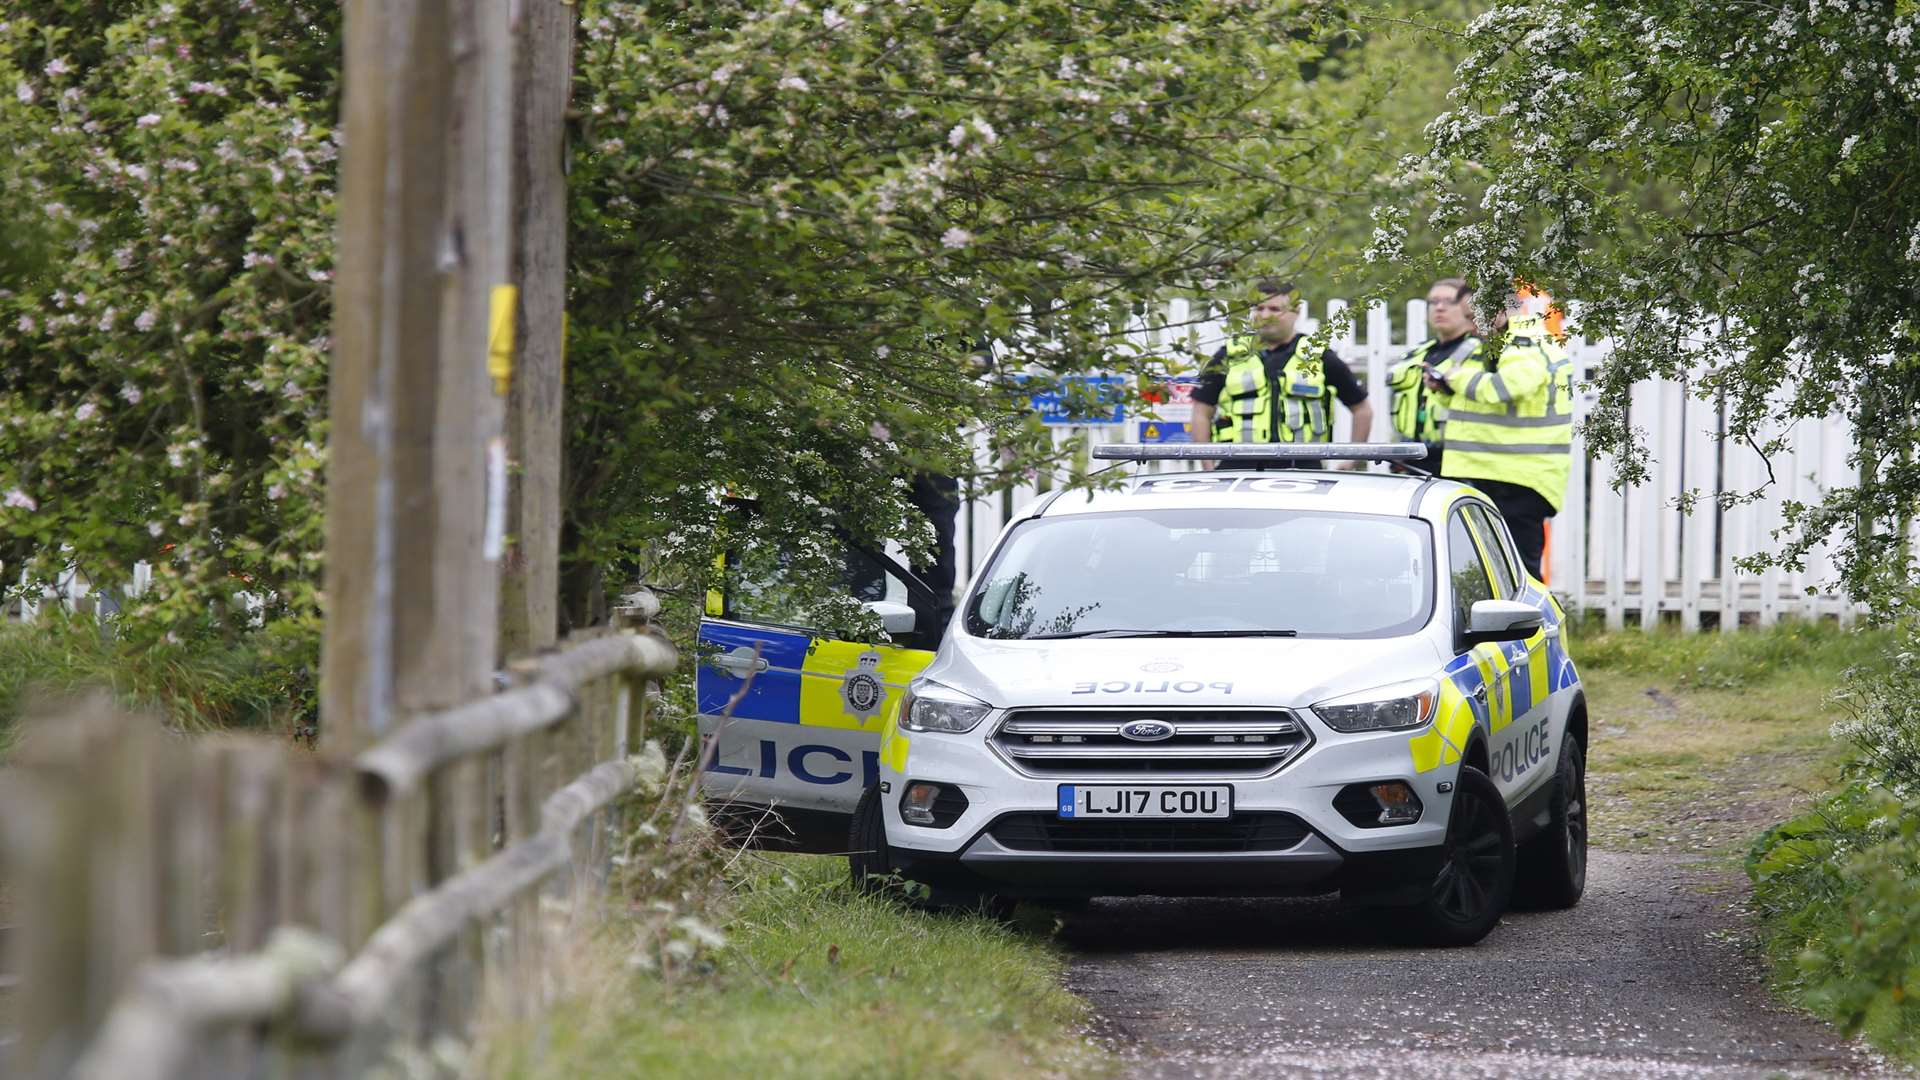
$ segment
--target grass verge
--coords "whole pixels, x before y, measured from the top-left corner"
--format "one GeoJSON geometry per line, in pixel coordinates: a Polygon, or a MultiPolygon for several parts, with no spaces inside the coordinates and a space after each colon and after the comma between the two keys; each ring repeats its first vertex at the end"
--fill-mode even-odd
{"type": "Polygon", "coordinates": [[[595,940],[603,975],[568,983],[588,988],[556,1008],[538,1041],[523,1033],[490,1051],[487,1073],[533,1080],[567,1077],[706,1078],[718,1075],[783,1078],[1078,1076],[1104,1071],[1104,1056],[1079,1033],[1088,1015],[1085,1005],[1061,986],[1063,960],[1045,939],[1050,925],[1002,923],[983,916],[920,912],[850,891],[840,858],[750,855],[736,864],[715,914],[725,946],[702,948],[684,963],[632,966],[632,958],[646,956],[649,920],[616,920],[595,940]]]}
{"type": "Polygon", "coordinates": [[[1809,805],[1834,787],[1851,756],[1848,746],[1830,735],[1836,713],[1831,699],[1849,666],[1884,666],[1893,636],[1887,631],[1844,629],[1836,625],[1784,622],[1774,627],[1731,634],[1608,632],[1580,624],[1569,634],[1569,645],[1588,693],[1591,729],[1589,772],[1594,845],[1615,850],[1688,853],[1734,861],[1744,854],[1755,835],[1809,805]]]}

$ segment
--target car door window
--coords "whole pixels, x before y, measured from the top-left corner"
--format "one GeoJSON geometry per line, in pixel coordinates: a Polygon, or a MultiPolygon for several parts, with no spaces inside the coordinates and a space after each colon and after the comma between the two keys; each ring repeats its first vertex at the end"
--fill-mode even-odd
{"type": "Polygon", "coordinates": [[[1490,561],[1499,598],[1512,599],[1518,594],[1518,586],[1514,565],[1508,558],[1505,533],[1493,515],[1484,507],[1477,504],[1468,504],[1463,512],[1472,519],[1474,529],[1482,540],[1490,561]]]}
{"type": "Polygon", "coordinates": [[[1448,550],[1456,626],[1463,629],[1468,626],[1471,607],[1477,601],[1495,598],[1491,581],[1463,514],[1456,511],[1450,518],[1448,529],[1448,550]]]}

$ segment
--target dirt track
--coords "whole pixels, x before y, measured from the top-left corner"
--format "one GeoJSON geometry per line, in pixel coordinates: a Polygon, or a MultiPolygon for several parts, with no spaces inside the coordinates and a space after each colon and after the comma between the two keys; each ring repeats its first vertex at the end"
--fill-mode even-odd
{"type": "Polygon", "coordinates": [[[1367,924],[1379,915],[1351,914],[1325,901],[1105,900],[1066,920],[1063,939],[1075,952],[1069,984],[1095,1006],[1102,1033],[1127,1060],[1130,1076],[1410,1078],[1905,1076],[1813,1019],[1786,1010],[1769,994],[1737,906],[1746,893],[1738,876],[1688,857],[1595,852],[1586,899],[1571,912],[1510,914],[1480,946],[1455,950],[1411,950],[1389,946],[1367,924]]]}

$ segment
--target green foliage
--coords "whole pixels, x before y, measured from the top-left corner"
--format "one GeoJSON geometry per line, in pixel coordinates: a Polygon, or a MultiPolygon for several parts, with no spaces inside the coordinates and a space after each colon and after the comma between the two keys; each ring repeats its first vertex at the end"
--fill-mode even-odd
{"type": "Polygon", "coordinates": [[[1907,624],[1888,648],[1890,662],[1883,668],[1853,671],[1840,701],[1848,713],[1833,729],[1857,748],[1856,781],[1813,812],[1770,830],[1754,845],[1748,864],[1759,908],[1768,918],[1771,944],[1792,993],[1810,1007],[1892,1051],[1920,1061],[1920,667],[1913,662],[1920,649],[1920,626],[1907,624]]]}
{"type": "Polygon", "coordinates": [[[124,632],[154,638],[195,634],[207,614],[240,623],[241,592],[265,603],[265,615],[303,627],[316,610],[332,236],[337,4],[19,0],[0,19],[0,209],[7,237],[29,241],[0,268],[0,555],[15,586],[22,566],[36,585],[75,567],[99,589],[120,585],[142,558],[154,565],[153,586],[130,606],[124,632]]]}
{"type": "Polygon", "coordinates": [[[1674,0],[1596,6],[1581,0],[1531,0],[1497,6],[1470,24],[1453,108],[1431,126],[1432,149],[1406,167],[1429,181],[1440,206],[1444,258],[1483,286],[1481,306],[1497,304],[1501,287],[1521,278],[1580,301],[1577,329],[1592,339],[1612,335],[1614,349],[1596,384],[1601,398],[1586,427],[1593,445],[1619,456],[1625,483],[1644,479],[1648,450],[1626,417],[1631,387],[1648,377],[1687,378],[1693,394],[1725,405],[1729,438],[1771,454],[1788,445],[1792,423],[1842,412],[1854,423],[1858,484],[1828,490],[1817,504],[1789,504],[1782,548],[1764,559],[1795,569],[1812,546],[1832,535],[1846,586],[1890,615],[1902,612],[1915,564],[1905,535],[1920,496],[1919,321],[1915,320],[1914,266],[1920,261],[1920,189],[1907,181],[1920,165],[1920,51],[1912,46],[1920,15],[1909,6],[1837,3],[1785,8],[1674,0]]]}
{"type": "Polygon", "coordinates": [[[1920,801],[1901,802],[1882,790],[1856,783],[1809,814],[1771,829],[1754,846],[1747,867],[1754,884],[1756,908],[1768,919],[1770,946],[1788,991],[1806,1006],[1838,1023],[1848,1033],[1863,1032],[1880,1047],[1920,1061],[1920,917],[1920,801]]]}
{"type": "Polygon", "coordinates": [[[861,538],[924,540],[900,479],[918,469],[967,475],[978,491],[1014,483],[1053,450],[1013,376],[1052,377],[1099,367],[1147,375],[1193,358],[1128,356],[1119,333],[1144,301],[1167,292],[1218,296],[1236,310],[1258,272],[1301,274],[1331,264],[1324,218],[1369,185],[1387,159],[1359,135],[1379,93],[1378,81],[1357,75],[1324,92],[1306,76],[1348,26],[1335,11],[1313,3],[889,4],[825,7],[761,0],[693,4],[667,1],[583,5],[571,174],[571,558],[607,564],[649,550],[681,565],[704,567],[718,535],[719,489],[758,500],[753,528],[817,580],[833,580],[838,553],[817,539],[829,523],[861,538]],[[1001,463],[974,471],[967,444],[989,430],[1006,450],[1001,463]],[[971,355],[984,338],[1002,343],[991,360],[971,355]]]}
{"type": "Polygon", "coordinates": [[[117,639],[90,616],[68,616],[49,607],[32,623],[0,623],[0,746],[5,744],[23,715],[55,709],[62,700],[103,691],[128,710],[158,713],[182,731],[262,728],[293,737],[306,737],[313,707],[317,636],[308,628],[286,621],[236,636],[206,622],[174,632],[169,639],[148,642],[117,639]]]}

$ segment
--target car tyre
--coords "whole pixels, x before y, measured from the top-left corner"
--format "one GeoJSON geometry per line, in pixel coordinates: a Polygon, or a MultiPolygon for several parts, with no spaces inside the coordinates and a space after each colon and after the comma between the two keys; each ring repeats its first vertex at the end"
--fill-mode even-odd
{"type": "Polygon", "coordinates": [[[1534,910],[1564,910],[1577,904],[1584,892],[1588,861],[1587,797],[1585,783],[1585,748],[1570,734],[1563,739],[1550,804],[1549,825],[1520,849],[1514,902],[1534,910]]]}
{"type": "Polygon", "coordinates": [[[851,883],[857,892],[872,894],[900,892],[886,839],[879,785],[868,786],[857,802],[851,818],[848,845],[848,858],[851,883]]]}
{"type": "Polygon", "coordinates": [[[1415,944],[1448,947],[1470,945],[1486,937],[1507,909],[1517,869],[1511,818],[1499,790],[1485,773],[1470,766],[1462,766],[1456,783],[1440,866],[1423,900],[1404,910],[1408,917],[1396,925],[1406,940],[1415,944]]]}

